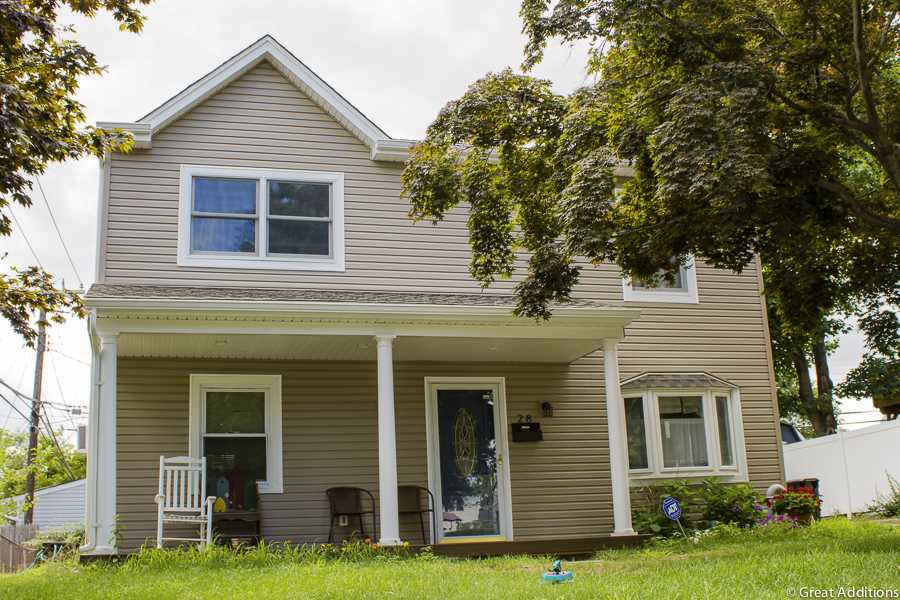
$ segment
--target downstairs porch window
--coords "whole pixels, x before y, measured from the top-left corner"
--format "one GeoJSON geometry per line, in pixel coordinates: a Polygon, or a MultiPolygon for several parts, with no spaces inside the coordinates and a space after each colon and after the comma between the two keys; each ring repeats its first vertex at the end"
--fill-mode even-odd
{"type": "Polygon", "coordinates": [[[282,493],[281,376],[275,375],[195,374],[191,377],[190,412],[190,456],[207,458],[207,494],[222,499],[230,510],[254,510],[257,506],[257,494],[282,493]]]}

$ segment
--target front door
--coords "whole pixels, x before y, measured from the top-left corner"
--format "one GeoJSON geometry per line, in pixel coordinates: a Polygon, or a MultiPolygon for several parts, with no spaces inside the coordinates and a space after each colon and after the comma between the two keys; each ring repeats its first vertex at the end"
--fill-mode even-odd
{"type": "Polygon", "coordinates": [[[429,443],[431,489],[434,490],[439,522],[439,539],[444,542],[511,539],[509,507],[507,455],[505,440],[505,416],[502,381],[436,381],[429,385],[430,416],[429,443]]]}

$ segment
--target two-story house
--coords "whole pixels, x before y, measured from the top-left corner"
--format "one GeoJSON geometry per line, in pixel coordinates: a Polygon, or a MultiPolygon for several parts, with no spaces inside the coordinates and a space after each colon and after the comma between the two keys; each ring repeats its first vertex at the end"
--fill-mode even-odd
{"type": "Polygon", "coordinates": [[[134,123],[103,123],[133,132],[135,149],[103,159],[99,189],[97,282],[87,293],[93,354],[85,554],[130,552],[155,535],[159,456],[207,457],[208,491],[235,508],[254,506],[266,539],[324,543],[332,525],[325,490],[337,486],[359,486],[374,493],[378,538],[384,544],[420,540],[419,519],[399,514],[397,484],[426,486],[436,501],[433,535],[439,545],[463,542],[482,552],[538,548],[551,552],[574,540],[584,547],[633,540],[630,489],[663,478],[717,477],[762,487],[783,478],[776,400],[758,263],[738,274],[711,268],[698,258],[671,286],[647,287],[624,280],[616,265],[586,266],[573,303],[557,307],[547,323],[512,316],[514,278],[483,290],[468,275],[469,246],[462,208],[438,225],[411,223],[399,180],[412,141],[391,138],[280,44],[267,35],[134,123]],[[517,422],[529,422],[542,433],[520,434],[517,422]]]}

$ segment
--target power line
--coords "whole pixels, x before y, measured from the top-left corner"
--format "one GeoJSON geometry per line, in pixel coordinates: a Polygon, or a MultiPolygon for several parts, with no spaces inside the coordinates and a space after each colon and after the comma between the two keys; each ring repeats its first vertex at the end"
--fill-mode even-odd
{"type": "Polygon", "coordinates": [[[44,426],[48,433],[70,478],[70,481],[74,481],[77,479],[65,455],[49,422],[45,414],[43,414],[44,426]]]}
{"type": "Polygon", "coordinates": [[[49,354],[50,362],[61,400],[66,409],[64,409],[65,414],[72,426],[77,428],[77,425],[72,414],[72,410],[73,406],[66,401],[56,365],[53,354],[49,354]]]}
{"type": "Polygon", "coordinates": [[[27,422],[29,421],[29,418],[23,413],[0,391],[0,399],[2,399],[17,413],[27,422]]]}
{"type": "Polygon", "coordinates": [[[56,231],[58,237],[61,243],[81,289],[83,289],[84,285],[77,268],[59,227],[50,204],[40,182],[39,178],[35,175],[35,181],[37,185],[48,211],[52,223],[56,231]]]}
{"type": "MultiPolygon", "coordinates": [[[[69,476],[71,482],[77,479],[58,441],[47,417],[43,414],[43,423],[45,431],[42,435],[52,441],[69,476]]],[[[0,398],[4,401],[27,422],[30,422],[30,418],[23,413],[0,391],[0,398]]]]}
{"type": "Polygon", "coordinates": [[[28,238],[25,232],[12,209],[12,205],[11,204],[7,207],[17,229],[21,234],[23,238],[33,257],[37,263],[39,267],[43,270],[43,266],[28,238]]]}
{"type": "Polygon", "coordinates": [[[9,400],[1,391],[0,394],[0,399],[7,403],[11,409],[25,420],[27,424],[29,418],[22,411],[18,409],[16,405],[9,400]]]}
{"type": "Polygon", "coordinates": [[[70,355],[66,353],[52,347],[52,339],[49,348],[48,346],[48,350],[53,353],[57,354],[72,361],[79,363],[86,366],[90,366],[90,363],[79,358],[70,355]]]}
{"type": "MultiPolygon", "coordinates": [[[[35,401],[33,397],[24,394],[4,381],[1,377],[0,379],[0,384],[8,389],[17,397],[28,403],[35,401]]],[[[37,400],[38,403],[55,408],[59,410],[65,410],[67,406],[44,400],[37,400]]]]}

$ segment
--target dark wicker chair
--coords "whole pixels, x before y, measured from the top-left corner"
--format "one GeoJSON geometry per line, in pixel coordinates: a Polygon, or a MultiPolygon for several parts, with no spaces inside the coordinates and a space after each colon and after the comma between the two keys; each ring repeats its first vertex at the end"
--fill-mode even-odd
{"type": "MultiPolygon", "coordinates": [[[[432,494],[426,487],[411,485],[405,486],[398,486],[398,506],[400,515],[409,514],[417,514],[420,521],[421,534],[423,544],[430,544],[426,537],[424,519],[424,514],[431,513],[432,531],[433,536],[436,531],[435,501],[432,494]]],[[[432,539],[431,543],[435,543],[432,539]]]]}
{"type": "Polygon", "coordinates": [[[366,489],[355,487],[335,487],[325,490],[328,498],[330,507],[330,524],[328,542],[332,543],[335,523],[338,518],[342,516],[357,518],[359,522],[360,534],[366,538],[363,515],[371,514],[374,537],[377,541],[377,533],[375,513],[375,503],[373,495],[366,489]]]}

